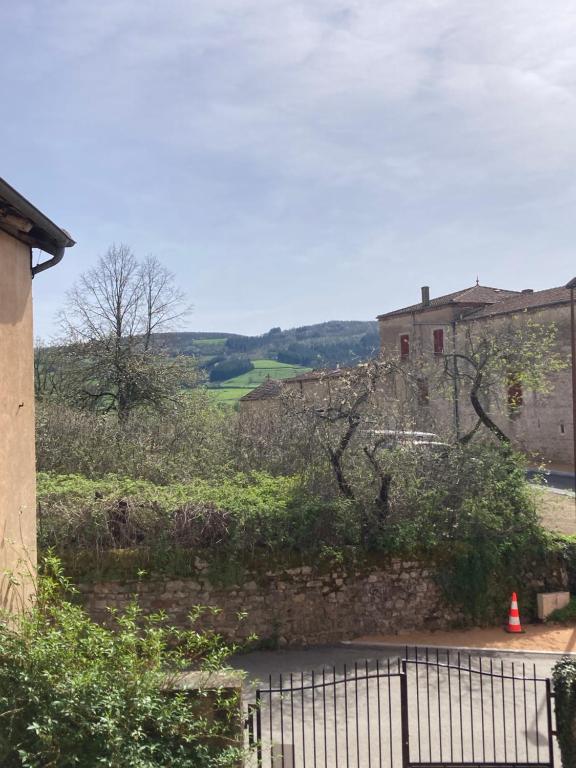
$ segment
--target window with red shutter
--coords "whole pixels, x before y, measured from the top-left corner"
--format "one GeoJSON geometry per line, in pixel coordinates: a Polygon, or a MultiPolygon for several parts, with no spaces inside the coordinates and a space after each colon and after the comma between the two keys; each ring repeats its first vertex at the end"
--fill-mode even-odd
{"type": "Polygon", "coordinates": [[[443,329],[436,329],[433,331],[433,335],[434,355],[442,355],[444,351],[444,333],[443,329]]]}
{"type": "Polygon", "coordinates": [[[410,353],[410,338],[408,334],[402,334],[400,337],[400,355],[402,359],[408,358],[410,353]]]}

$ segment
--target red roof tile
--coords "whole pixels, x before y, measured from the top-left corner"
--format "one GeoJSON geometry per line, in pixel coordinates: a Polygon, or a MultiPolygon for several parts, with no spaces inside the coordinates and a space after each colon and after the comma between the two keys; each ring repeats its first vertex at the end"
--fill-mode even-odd
{"type": "Polygon", "coordinates": [[[245,401],[259,400],[273,398],[277,397],[280,393],[282,386],[280,381],[272,379],[267,379],[260,385],[250,392],[238,399],[242,402],[245,401]]]}
{"type": "Polygon", "coordinates": [[[459,305],[471,307],[478,305],[482,305],[499,303],[506,299],[520,295],[519,292],[484,286],[476,285],[469,288],[449,294],[431,299],[429,304],[420,303],[379,315],[377,319],[381,319],[413,312],[425,310],[436,307],[451,305],[459,305]]]}
{"type": "Polygon", "coordinates": [[[268,379],[259,386],[239,399],[242,401],[247,401],[267,399],[277,397],[281,392],[283,385],[304,382],[336,378],[344,374],[345,371],[352,370],[349,368],[340,368],[336,369],[319,369],[310,371],[293,377],[280,380],[268,379]]]}
{"type": "Polygon", "coordinates": [[[570,290],[563,286],[530,293],[522,293],[493,305],[484,307],[473,312],[465,318],[475,319],[485,317],[491,317],[504,314],[509,314],[532,309],[536,309],[561,304],[568,304],[570,301],[570,290]]]}

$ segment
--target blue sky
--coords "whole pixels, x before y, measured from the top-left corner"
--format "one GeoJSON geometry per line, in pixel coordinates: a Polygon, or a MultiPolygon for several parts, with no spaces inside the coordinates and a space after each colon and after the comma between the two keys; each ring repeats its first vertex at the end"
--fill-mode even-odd
{"type": "Polygon", "coordinates": [[[74,279],[114,242],[129,243],[138,255],[155,254],[172,269],[195,307],[186,328],[254,333],[331,319],[363,319],[418,300],[419,286],[429,284],[433,296],[473,284],[478,273],[483,284],[509,288],[542,288],[565,283],[576,271],[576,5],[565,0],[168,0],[23,0],[3,6],[0,31],[2,175],[78,240],[61,265],[35,279],[36,334],[49,339],[55,331],[54,317],[74,279]]]}

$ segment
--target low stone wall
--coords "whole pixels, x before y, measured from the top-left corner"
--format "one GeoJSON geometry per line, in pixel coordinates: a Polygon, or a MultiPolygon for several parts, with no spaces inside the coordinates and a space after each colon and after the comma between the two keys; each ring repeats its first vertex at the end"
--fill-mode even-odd
{"type": "MultiPolygon", "coordinates": [[[[446,602],[430,567],[418,562],[393,559],[381,564],[355,568],[335,567],[328,571],[316,570],[309,566],[246,574],[241,584],[222,587],[211,584],[208,564],[197,561],[197,575],[192,579],[178,579],[131,581],[111,581],[80,585],[88,610],[97,621],[110,621],[109,608],[123,609],[133,596],[137,594],[141,607],[147,612],[163,610],[174,625],[189,626],[188,615],[197,605],[213,607],[217,612],[205,611],[199,622],[200,627],[214,630],[229,638],[241,640],[254,634],[262,641],[281,645],[314,645],[338,642],[367,634],[390,633],[421,629],[445,629],[466,624],[466,616],[446,602]]],[[[544,588],[565,588],[566,576],[561,569],[550,568],[545,577],[531,576],[521,582],[531,595],[544,588]]]]}
{"type": "Polygon", "coordinates": [[[172,623],[186,627],[188,614],[196,605],[209,606],[219,609],[218,613],[206,611],[199,622],[202,627],[216,630],[225,636],[240,639],[256,634],[261,641],[271,640],[282,645],[310,645],[336,642],[363,634],[423,628],[445,628],[462,617],[446,606],[430,569],[417,562],[393,560],[383,566],[355,570],[335,568],[327,572],[319,572],[308,566],[268,572],[264,575],[247,573],[243,585],[220,587],[212,585],[201,563],[195,579],[106,582],[79,585],[91,615],[97,620],[106,622],[109,617],[108,607],[122,609],[136,593],[144,611],[164,610],[172,623]]]}

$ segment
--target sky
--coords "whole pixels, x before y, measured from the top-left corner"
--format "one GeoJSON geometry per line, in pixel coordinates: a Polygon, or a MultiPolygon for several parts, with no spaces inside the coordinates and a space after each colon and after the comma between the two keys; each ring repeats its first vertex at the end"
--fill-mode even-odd
{"type": "Polygon", "coordinates": [[[418,301],[421,285],[430,285],[432,297],[480,283],[510,289],[560,286],[576,274],[576,4],[566,0],[158,0],[23,0],[3,6],[0,30],[1,175],[78,241],[59,266],[34,280],[36,336],[50,340],[57,332],[55,317],[74,281],[113,243],[126,243],[140,256],[154,254],[173,271],[195,309],[182,330],[256,333],[334,319],[364,319],[418,301]]]}

